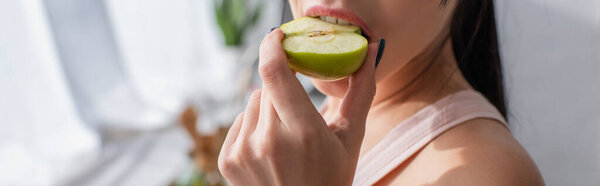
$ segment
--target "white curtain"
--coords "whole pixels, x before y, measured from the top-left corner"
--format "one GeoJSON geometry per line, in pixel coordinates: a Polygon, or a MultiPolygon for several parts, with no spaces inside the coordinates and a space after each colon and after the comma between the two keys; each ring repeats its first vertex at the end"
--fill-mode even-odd
{"type": "MultiPolygon", "coordinates": [[[[239,49],[231,49],[222,45],[219,31],[213,20],[212,0],[8,0],[0,2],[0,140],[0,185],[167,185],[187,163],[186,156],[190,143],[183,131],[170,129],[176,122],[179,112],[191,102],[202,104],[221,101],[232,97],[235,78],[236,64],[226,58],[245,50],[254,51],[259,41],[268,29],[279,24],[281,8],[280,1],[268,1],[259,23],[246,36],[247,45],[239,49]]],[[[205,107],[207,115],[202,123],[212,125],[231,118],[235,111],[215,104],[205,107]]],[[[250,58],[256,58],[257,52],[250,52],[250,58]]]]}
{"type": "Polygon", "coordinates": [[[47,185],[56,181],[55,177],[64,177],[81,168],[92,161],[100,145],[99,138],[90,127],[85,125],[78,113],[69,90],[50,32],[49,26],[46,20],[43,6],[40,1],[0,1],[0,177],[0,185],[47,185]]]}

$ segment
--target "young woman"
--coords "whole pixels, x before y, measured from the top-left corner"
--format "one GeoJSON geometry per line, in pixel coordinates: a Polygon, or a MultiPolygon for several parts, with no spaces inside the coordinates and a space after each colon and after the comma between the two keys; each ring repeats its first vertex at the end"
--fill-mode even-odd
{"type": "Polygon", "coordinates": [[[513,137],[507,127],[501,68],[498,52],[492,0],[288,0],[295,18],[306,16],[321,17],[330,21],[343,20],[360,27],[370,40],[368,56],[360,70],[348,78],[333,82],[313,81],[314,85],[328,97],[324,109],[316,110],[288,65],[286,56],[280,43],[284,36],[279,29],[272,30],[264,39],[260,47],[260,73],[264,88],[252,94],[245,112],[238,117],[229,132],[219,158],[219,168],[226,179],[233,185],[503,185],[543,185],[543,180],[531,158],[513,137]]]}

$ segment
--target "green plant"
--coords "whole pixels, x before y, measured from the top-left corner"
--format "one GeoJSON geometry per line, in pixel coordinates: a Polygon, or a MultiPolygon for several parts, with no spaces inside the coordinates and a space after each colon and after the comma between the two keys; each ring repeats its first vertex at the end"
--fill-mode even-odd
{"type": "Polygon", "coordinates": [[[258,0],[260,1],[254,8],[250,9],[247,5],[246,0],[214,0],[215,17],[218,25],[223,35],[225,40],[225,44],[229,46],[237,46],[241,44],[243,40],[245,32],[252,26],[255,25],[260,16],[262,9],[264,6],[264,0],[258,0]]]}

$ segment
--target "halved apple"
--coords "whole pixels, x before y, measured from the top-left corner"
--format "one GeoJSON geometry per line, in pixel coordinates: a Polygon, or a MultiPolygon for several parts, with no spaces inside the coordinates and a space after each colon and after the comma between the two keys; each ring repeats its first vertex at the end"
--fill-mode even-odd
{"type": "Polygon", "coordinates": [[[303,17],[284,24],[280,27],[286,37],[282,42],[282,46],[288,57],[290,68],[294,70],[310,77],[328,81],[339,80],[352,74],[360,68],[363,63],[366,56],[368,43],[367,39],[362,36],[360,28],[352,25],[340,25],[327,22],[317,18],[307,17],[303,17]]]}

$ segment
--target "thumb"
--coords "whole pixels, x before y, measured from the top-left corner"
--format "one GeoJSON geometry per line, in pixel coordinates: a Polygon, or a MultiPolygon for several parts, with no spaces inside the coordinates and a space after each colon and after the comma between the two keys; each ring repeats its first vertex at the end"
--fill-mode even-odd
{"type": "Polygon", "coordinates": [[[342,101],[339,112],[339,117],[340,121],[336,125],[337,131],[336,132],[343,142],[348,145],[358,143],[359,145],[364,135],[365,123],[372,102],[376,92],[375,73],[375,68],[382,56],[385,45],[385,40],[381,39],[378,43],[371,43],[368,47],[367,57],[364,63],[360,69],[350,77],[348,90],[342,101]],[[352,141],[352,142],[348,140],[359,140],[358,142],[352,141]]]}
{"type": "Polygon", "coordinates": [[[355,120],[365,120],[376,92],[375,73],[376,64],[379,57],[380,59],[385,45],[385,40],[381,39],[378,43],[371,43],[368,47],[367,58],[360,69],[350,77],[348,89],[340,107],[340,115],[344,118],[355,120]]]}

